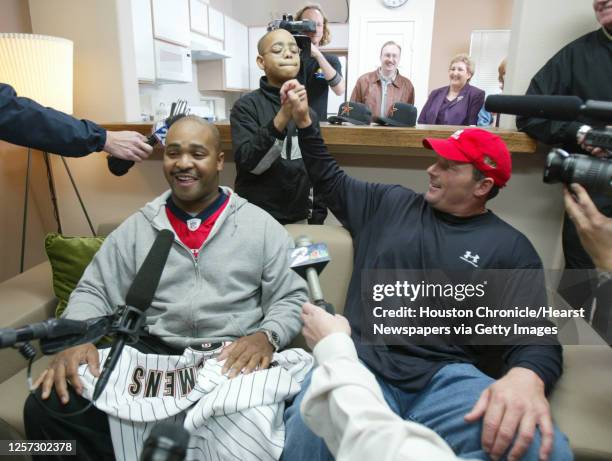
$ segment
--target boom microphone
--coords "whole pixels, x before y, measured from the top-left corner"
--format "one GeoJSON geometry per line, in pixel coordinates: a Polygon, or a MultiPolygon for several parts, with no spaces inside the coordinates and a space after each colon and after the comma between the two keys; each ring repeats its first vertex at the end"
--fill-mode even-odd
{"type": "Polygon", "coordinates": [[[578,96],[521,95],[491,95],[486,98],[485,105],[485,109],[491,112],[517,115],[521,116],[534,117],[563,121],[575,121],[581,111],[582,101],[578,96]]]}
{"type": "Polygon", "coordinates": [[[588,100],[584,103],[578,96],[551,95],[491,95],[486,98],[485,109],[492,112],[510,114],[521,116],[542,118],[560,121],[575,121],[580,115],[604,125],[612,122],[612,102],[606,101],[588,100]]]}
{"type": "Polygon", "coordinates": [[[4,348],[12,346],[17,343],[24,342],[36,339],[53,338],[60,338],[73,335],[85,335],[87,328],[87,324],[83,321],[64,319],[50,319],[45,321],[28,325],[15,329],[10,328],[0,329],[0,348],[4,348]]]}
{"type": "Polygon", "coordinates": [[[126,305],[117,328],[117,333],[114,339],[109,353],[106,359],[99,379],[95,387],[92,400],[96,400],[103,390],[120,356],[125,343],[137,336],[145,319],[144,313],[150,306],[157,288],[171,248],[174,240],[174,233],[168,230],[161,230],[157,236],[151,248],[137,274],[126,296],[126,305]]]}

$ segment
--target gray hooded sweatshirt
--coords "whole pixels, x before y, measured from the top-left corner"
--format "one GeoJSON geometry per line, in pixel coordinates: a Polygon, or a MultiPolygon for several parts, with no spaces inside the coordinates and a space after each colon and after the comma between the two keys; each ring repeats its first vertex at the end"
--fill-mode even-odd
{"type": "MultiPolygon", "coordinates": [[[[160,338],[169,345],[179,348],[201,343],[236,339],[265,328],[279,334],[281,348],[287,346],[301,329],[300,313],[302,304],[307,301],[306,284],[289,266],[288,249],[294,245],[287,231],[265,211],[249,203],[225,186],[224,192],[230,196],[229,202],[215,223],[196,260],[188,249],[176,236],[152,303],[146,313],[146,328],[150,334],[160,338]]],[[[165,211],[165,203],[171,191],[167,191],[124,221],[105,241],[84,273],[78,285],[71,295],[63,317],[73,319],[86,319],[110,314],[117,306],[125,303],[125,296],[160,230],[172,228],[165,211]]]]}

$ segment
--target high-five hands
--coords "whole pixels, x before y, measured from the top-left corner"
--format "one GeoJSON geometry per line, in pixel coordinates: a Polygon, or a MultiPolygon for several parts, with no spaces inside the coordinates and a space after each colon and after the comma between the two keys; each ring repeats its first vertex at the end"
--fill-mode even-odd
{"type": "Polygon", "coordinates": [[[312,122],[309,112],[308,101],[305,87],[295,79],[293,79],[284,83],[280,90],[280,98],[282,106],[290,106],[292,117],[299,129],[309,126],[312,122]]]}

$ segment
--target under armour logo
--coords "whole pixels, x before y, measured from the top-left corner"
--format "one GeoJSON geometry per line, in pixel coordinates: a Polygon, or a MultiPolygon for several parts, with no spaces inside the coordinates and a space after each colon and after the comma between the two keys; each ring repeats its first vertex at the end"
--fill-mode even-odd
{"type": "Polygon", "coordinates": [[[479,255],[472,255],[471,251],[467,250],[464,255],[460,257],[460,259],[466,262],[467,262],[475,267],[478,267],[478,264],[480,257],[479,255]]]}
{"type": "Polygon", "coordinates": [[[350,106],[350,104],[345,104],[342,108],[341,115],[350,115],[350,111],[353,110],[353,107],[350,106]]]}
{"type": "Polygon", "coordinates": [[[192,218],[194,219],[189,219],[187,222],[187,226],[190,231],[194,231],[198,229],[199,228],[201,223],[201,219],[197,218],[192,218]]]}

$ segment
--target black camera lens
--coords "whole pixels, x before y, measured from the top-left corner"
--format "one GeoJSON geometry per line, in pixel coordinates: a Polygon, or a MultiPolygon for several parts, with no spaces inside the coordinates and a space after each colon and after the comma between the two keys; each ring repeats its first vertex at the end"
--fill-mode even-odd
{"type": "Polygon", "coordinates": [[[574,183],[578,183],[582,185],[590,191],[608,193],[612,192],[612,161],[581,154],[569,154],[561,149],[553,149],[547,156],[543,177],[544,183],[553,183],[562,182],[567,184],[574,183]]]}

